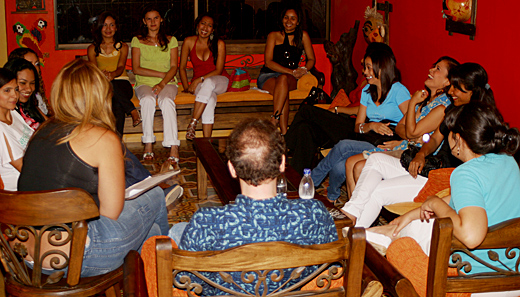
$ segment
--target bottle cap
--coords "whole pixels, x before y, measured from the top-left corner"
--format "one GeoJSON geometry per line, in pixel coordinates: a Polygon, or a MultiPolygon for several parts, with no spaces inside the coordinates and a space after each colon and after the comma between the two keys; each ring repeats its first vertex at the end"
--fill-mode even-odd
{"type": "Polygon", "coordinates": [[[309,168],[305,168],[304,171],[304,175],[310,175],[311,171],[309,168]]]}

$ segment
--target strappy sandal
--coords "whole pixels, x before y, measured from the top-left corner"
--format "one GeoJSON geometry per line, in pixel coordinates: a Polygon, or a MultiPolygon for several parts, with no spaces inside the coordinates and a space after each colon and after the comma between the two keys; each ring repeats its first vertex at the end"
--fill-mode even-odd
{"type": "Polygon", "coordinates": [[[142,123],[142,119],[139,112],[136,109],[137,115],[138,113],[138,117],[137,119],[133,119],[133,127],[135,127],[142,123]]]}
{"type": "Polygon", "coordinates": [[[279,112],[281,111],[276,111],[272,116],[271,114],[271,118],[275,120],[276,122],[277,123],[272,123],[277,127],[278,127],[280,120],[280,116],[283,114],[279,112]]]}
{"type": "Polygon", "coordinates": [[[186,135],[186,140],[192,141],[196,136],[196,128],[198,121],[197,119],[193,118],[192,119],[190,123],[187,128],[186,135]]]}
{"type": "Polygon", "coordinates": [[[169,162],[169,170],[172,170],[176,168],[177,167],[178,167],[179,158],[177,157],[171,156],[167,158],[167,162],[169,162]]]}
{"type": "Polygon", "coordinates": [[[154,153],[152,152],[144,152],[143,155],[143,160],[147,161],[149,160],[153,160],[154,158],[154,153]]]}

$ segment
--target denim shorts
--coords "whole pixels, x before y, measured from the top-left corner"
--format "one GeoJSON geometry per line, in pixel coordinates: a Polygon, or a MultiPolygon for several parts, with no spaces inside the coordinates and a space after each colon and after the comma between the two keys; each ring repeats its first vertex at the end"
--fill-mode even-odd
{"type": "Polygon", "coordinates": [[[262,89],[265,82],[271,78],[275,78],[281,75],[283,73],[274,72],[272,73],[260,73],[258,78],[257,81],[257,85],[259,89],[262,89]]]}

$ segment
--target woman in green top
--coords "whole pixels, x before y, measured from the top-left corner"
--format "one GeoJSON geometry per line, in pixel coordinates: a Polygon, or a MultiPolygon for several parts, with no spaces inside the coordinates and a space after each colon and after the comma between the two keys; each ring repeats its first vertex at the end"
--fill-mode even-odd
{"type": "Polygon", "coordinates": [[[163,19],[156,8],[149,6],[143,12],[143,25],[141,34],[133,38],[131,43],[132,51],[132,69],[136,77],[135,93],[140,101],[143,131],[142,141],[145,145],[143,159],[150,160],[154,158],[152,143],[156,141],[153,132],[153,123],[156,104],[156,100],[162,112],[163,118],[163,129],[164,139],[162,143],[164,147],[171,147],[169,161],[174,166],[178,161],[179,153],[178,149],[180,143],[178,137],[176,107],[174,101],[177,94],[177,82],[175,77],[178,67],[178,43],[175,37],[166,35],[162,26],[163,19]]]}

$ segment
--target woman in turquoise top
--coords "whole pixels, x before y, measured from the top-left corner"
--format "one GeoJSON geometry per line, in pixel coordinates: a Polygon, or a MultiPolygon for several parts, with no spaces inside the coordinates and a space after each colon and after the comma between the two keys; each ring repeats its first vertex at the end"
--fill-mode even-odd
{"type": "Polygon", "coordinates": [[[155,140],[153,132],[153,125],[156,101],[163,114],[163,129],[164,139],[162,143],[163,147],[171,147],[169,161],[174,166],[178,161],[179,153],[178,148],[180,143],[178,136],[176,108],[174,100],[177,94],[177,82],[175,77],[178,67],[178,45],[177,38],[164,34],[163,19],[156,8],[149,6],[143,13],[143,25],[141,34],[133,38],[131,43],[132,51],[132,69],[136,77],[135,92],[140,101],[143,130],[142,141],[145,145],[143,159],[150,160],[154,157],[152,145],[155,140]]]}
{"type": "MultiPolygon", "coordinates": [[[[425,238],[417,242],[424,250],[431,238],[423,235],[430,231],[433,224],[430,219],[434,217],[449,217],[453,222],[453,235],[470,249],[480,246],[485,237],[489,226],[514,218],[520,217],[520,205],[517,200],[520,195],[520,171],[517,163],[512,156],[518,149],[520,142],[520,134],[516,128],[510,128],[502,122],[502,117],[495,107],[482,102],[471,102],[463,106],[452,109],[446,116],[446,124],[450,132],[448,139],[452,155],[465,162],[454,170],[450,179],[451,195],[444,198],[431,196],[417,209],[409,212],[391,222],[390,225],[371,229],[395,238],[399,234],[406,237],[410,230],[418,236],[412,236],[416,241],[420,236],[425,238]]],[[[502,269],[515,268],[517,257],[505,257],[505,249],[494,249],[501,261],[491,261],[486,250],[473,251],[474,255],[502,269]]],[[[470,265],[464,266],[467,270],[462,273],[471,274],[485,272],[490,272],[491,268],[485,266],[465,254],[461,254],[459,261],[468,261],[470,265]]],[[[409,262],[405,264],[419,269],[428,265],[409,262]]]]}

